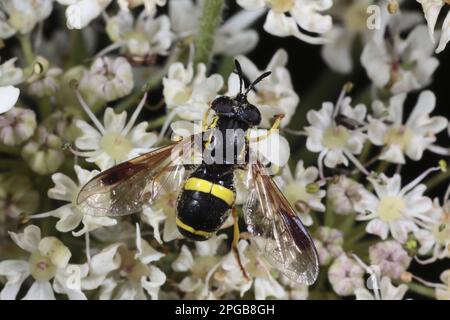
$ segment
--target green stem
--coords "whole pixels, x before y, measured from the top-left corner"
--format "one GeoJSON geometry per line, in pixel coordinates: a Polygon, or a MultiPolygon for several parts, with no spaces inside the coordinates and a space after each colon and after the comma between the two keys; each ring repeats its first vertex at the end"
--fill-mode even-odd
{"type": "Polygon", "coordinates": [[[361,224],[356,226],[349,234],[348,237],[345,242],[349,245],[353,244],[354,243],[362,238],[366,235],[366,223],[361,223],[361,224]]]}
{"type": "Polygon", "coordinates": [[[431,288],[429,288],[417,283],[409,283],[408,286],[410,290],[416,293],[421,295],[432,299],[436,299],[435,290],[431,288]]]}
{"type": "Polygon", "coordinates": [[[32,65],[34,61],[35,58],[30,38],[29,34],[26,34],[18,36],[24,57],[28,65],[32,65]]]}
{"type": "Polygon", "coordinates": [[[69,42],[70,40],[71,53],[68,62],[68,66],[75,66],[79,64],[82,64],[84,60],[87,56],[87,50],[86,45],[83,34],[82,34],[81,30],[72,30],[71,32],[70,30],[69,42]]]}
{"type": "Polygon", "coordinates": [[[0,153],[16,156],[20,155],[20,148],[16,147],[7,146],[7,145],[0,144],[0,153]]]}
{"type": "Polygon", "coordinates": [[[50,101],[48,97],[46,97],[41,99],[40,100],[38,104],[39,112],[39,113],[42,120],[46,119],[47,117],[51,115],[52,112],[51,107],[50,101]]]}
{"type": "Polygon", "coordinates": [[[425,182],[428,191],[435,188],[436,187],[445,181],[450,178],[450,171],[449,169],[445,172],[441,172],[438,174],[437,174],[425,182]]]}
{"type": "Polygon", "coordinates": [[[148,123],[148,127],[147,128],[148,130],[152,130],[160,127],[164,124],[166,117],[166,115],[164,115],[152,120],[151,119],[148,123]]]}
{"type": "Polygon", "coordinates": [[[224,0],[209,0],[205,1],[204,0],[202,16],[200,20],[199,27],[199,31],[195,39],[195,50],[194,65],[201,63],[208,65],[210,61],[214,44],[214,41],[216,30],[220,23],[221,19],[222,12],[224,7],[224,0]]]}
{"type": "Polygon", "coordinates": [[[329,199],[329,197],[327,197],[326,204],[326,209],[324,217],[324,222],[325,226],[329,227],[333,227],[334,225],[335,217],[335,213],[332,207],[331,202],[329,199]]]}

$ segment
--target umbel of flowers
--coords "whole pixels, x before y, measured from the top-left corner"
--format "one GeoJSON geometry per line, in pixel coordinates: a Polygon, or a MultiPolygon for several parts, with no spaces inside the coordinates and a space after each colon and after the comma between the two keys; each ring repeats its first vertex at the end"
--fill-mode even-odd
{"type": "Polygon", "coordinates": [[[446,164],[450,155],[448,118],[438,113],[448,107],[438,91],[448,80],[433,81],[438,71],[445,76],[443,61],[450,35],[450,2],[446,0],[172,0],[1,0],[0,11],[0,299],[330,299],[345,298],[378,300],[414,298],[450,299],[450,269],[445,269],[450,257],[450,173],[446,164]],[[272,178],[312,236],[319,257],[319,280],[310,287],[290,280],[263,257],[245,226],[241,208],[251,196],[246,170],[236,170],[234,180],[240,235],[232,252],[233,218],[227,219],[215,237],[203,242],[189,242],[179,233],[176,222],[179,181],[175,181],[154,201],[146,203],[133,217],[95,215],[77,202],[80,189],[100,172],[171,143],[170,136],[185,137],[201,130],[213,100],[222,95],[235,96],[243,83],[233,71],[234,59],[239,60],[245,81],[252,81],[268,70],[272,74],[249,91],[246,98],[261,112],[261,126],[249,130],[250,137],[268,134],[279,142],[278,149],[256,144],[265,164],[272,163],[272,178]],[[295,71],[318,59],[323,60],[324,75],[316,84],[313,75],[295,71]],[[280,123],[278,135],[268,130],[277,118],[280,123]]]}

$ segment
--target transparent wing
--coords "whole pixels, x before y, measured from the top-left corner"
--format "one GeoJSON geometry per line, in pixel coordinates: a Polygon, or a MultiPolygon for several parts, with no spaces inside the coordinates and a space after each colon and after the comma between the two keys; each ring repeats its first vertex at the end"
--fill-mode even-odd
{"type": "Polygon", "coordinates": [[[314,283],[317,278],[319,266],[317,253],[312,238],[287,200],[267,173],[265,169],[259,162],[251,165],[251,170],[253,189],[247,202],[244,206],[244,215],[246,222],[248,231],[253,235],[253,242],[266,260],[291,280],[300,283],[310,285],[314,283]]]}
{"type": "Polygon", "coordinates": [[[96,216],[119,216],[131,214],[140,211],[143,204],[150,204],[163,190],[179,188],[184,180],[187,173],[184,157],[191,152],[194,139],[185,139],[179,142],[158,149],[122,163],[102,172],[84,185],[79,192],[77,199],[77,204],[83,212],[96,216]]]}

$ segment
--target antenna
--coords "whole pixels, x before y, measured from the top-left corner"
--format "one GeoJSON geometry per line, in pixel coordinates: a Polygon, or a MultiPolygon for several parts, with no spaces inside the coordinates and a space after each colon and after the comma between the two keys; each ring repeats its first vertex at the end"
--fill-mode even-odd
{"type": "Polygon", "coordinates": [[[242,93],[243,86],[244,80],[242,69],[240,64],[238,60],[236,59],[234,60],[235,64],[237,73],[239,77],[240,85],[239,93],[242,93]]]}
{"type": "Polygon", "coordinates": [[[271,71],[267,71],[269,72],[266,72],[261,75],[251,83],[251,85],[245,90],[244,95],[246,96],[250,90],[254,88],[257,84],[265,78],[269,76],[271,73],[271,71]]]}

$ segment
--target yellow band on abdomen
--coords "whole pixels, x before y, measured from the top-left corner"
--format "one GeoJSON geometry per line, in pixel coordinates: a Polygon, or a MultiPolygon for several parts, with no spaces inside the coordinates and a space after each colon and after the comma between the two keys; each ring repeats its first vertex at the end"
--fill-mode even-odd
{"type": "Polygon", "coordinates": [[[233,205],[235,198],[235,192],[225,187],[211,182],[206,180],[194,177],[190,177],[185,183],[184,190],[198,191],[200,192],[207,193],[211,194],[220,199],[226,202],[230,207],[233,205]]]}
{"type": "Polygon", "coordinates": [[[201,230],[197,230],[190,226],[184,223],[177,217],[176,218],[176,225],[181,228],[195,235],[201,236],[207,238],[214,236],[214,233],[201,230]]]}

